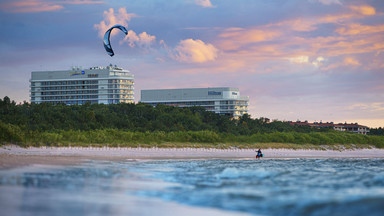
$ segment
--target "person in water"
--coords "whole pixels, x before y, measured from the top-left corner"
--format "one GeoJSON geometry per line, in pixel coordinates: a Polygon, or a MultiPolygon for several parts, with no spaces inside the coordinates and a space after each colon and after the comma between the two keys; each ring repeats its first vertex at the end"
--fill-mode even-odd
{"type": "Polygon", "coordinates": [[[263,155],[261,151],[261,149],[257,150],[259,151],[255,151],[257,152],[256,158],[260,158],[264,156],[263,155]]]}

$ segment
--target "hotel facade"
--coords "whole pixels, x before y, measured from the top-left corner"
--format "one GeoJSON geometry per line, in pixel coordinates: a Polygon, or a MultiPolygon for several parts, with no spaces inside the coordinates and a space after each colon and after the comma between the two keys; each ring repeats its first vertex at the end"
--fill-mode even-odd
{"type": "Polygon", "coordinates": [[[184,107],[200,106],[209,111],[212,111],[219,114],[228,115],[234,118],[238,118],[248,112],[249,96],[240,96],[240,92],[238,88],[219,87],[217,88],[196,88],[174,89],[163,89],[145,90],[141,90],[141,98],[140,102],[150,104],[154,106],[161,104],[173,106],[184,107]]]}
{"type": "Polygon", "coordinates": [[[128,103],[134,103],[134,75],[127,70],[111,65],[106,67],[92,67],[88,69],[74,68],[72,70],[52,71],[36,71],[31,73],[30,86],[30,93],[31,103],[47,103],[58,104],[62,103],[67,105],[91,103],[107,104],[128,103]]]}

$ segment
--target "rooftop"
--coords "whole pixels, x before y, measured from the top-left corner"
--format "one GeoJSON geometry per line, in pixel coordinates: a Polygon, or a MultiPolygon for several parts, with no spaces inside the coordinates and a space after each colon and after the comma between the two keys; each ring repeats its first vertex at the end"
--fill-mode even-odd
{"type": "Polygon", "coordinates": [[[339,123],[335,124],[334,122],[324,122],[326,123],[320,122],[316,122],[310,123],[306,121],[302,122],[303,121],[298,121],[294,122],[290,121],[288,122],[292,125],[306,125],[310,126],[327,127],[361,127],[367,128],[369,127],[362,125],[357,124],[359,123],[339,123]]]}

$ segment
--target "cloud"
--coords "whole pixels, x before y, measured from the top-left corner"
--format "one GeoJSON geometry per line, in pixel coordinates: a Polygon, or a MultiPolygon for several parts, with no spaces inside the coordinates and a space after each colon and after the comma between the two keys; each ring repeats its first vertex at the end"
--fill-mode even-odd
{"type": "Polygon", "coordinates": [[[310,17],[310,16],[303,18],[302,17],[294,19],[281,21],[281,22],[269,24],[267,27],[274,27],[289,28],[295,31],[304,32],[308,32],[312,31],[317,30],[319,25],[326,24],[335,24],[339,25],[347,22],[354,19],[359,18],[363,18],[367,16],[371,16],[376,14],[376,11],[374,7],[367,5],[361,6],[357,6],[353,5],[348,7],[348,11],[343,13],[323,15],[319,17],[310,17]]]}
{"type": "Polygon", "coordinates": [[[362,25],[358,23],[352,23],[350,24],[346,24],[346,25],[335,30],[338,34],[343,35],[349,35],[366,34],[370,34],[375,33],[384,32],[384,25],[371,26],[363,25],[362,25]]]}
{"type": "Polygon", "coordinates": [[[335,63],[329,65],[325,67],[321,68],[322,70],[326,71],[342,67],[355,67],[363,65],[355,58],[350,56],[346,56],[348,57],[344,57],[344,59],[335,63]]]}
{"type": "Polygon", "coordinates": [[[317,23],[313,21],[315,20],[307,19],[308,18],[304,19],[299,18],[295,20],[292,20],[290,24],[293,30],[298,31],[305,32],[312,31],[317,29],[316,24],[317,23]]]}
{"type": "Polygon", "coordinates": [[[359,61],[352,57],[346,57],[345,59],[344,57],[343,65],[347,66],[351,65],[352,66],[357,66],[361,65],[359,61]]]}
{"type": "Polygon", "coordinates": [[[103,4],[106,2],[102,1],[88,0],[66,0],[61,4],[71,4],[75,5],[88,4],[103,4]]]}
{"type": "Polygon", "coordinates": [[[321,56],[320,56],[315,59],[317,60],[312,61],[312,63],[315,67],[319,67],[323,65],[323,63],[325,60],[325,58],[321,56]]]}
{"type": "Polygon", "coordinates": [[[250,44],[268,41],[272,41],[281,35],[281,32],[275,30],[271,30],[259,28],[258,29],[254,28],[247,29],[237,28],[229,28],[225,30],[220,34],[218,36],[220,39],[218,43],[221,49],[226,50],[234,50],[242,48],[244,46],[249,46],[250,44]]]}
{"type": "Polygon", "coordinates": [[[340,0],[319,0],[319,2],[326,5],[337,4],[341,5],[342,3],[341,4],[340,0]]]}
{"type": "MultiPolygon", "coordinates": [[[[363,24],[369,14],[373,14],[374,8],[370,6],[360,7],[345,6],[341,12],[326,13],[321,15],[317,15],[302,17],[280,21],[259,26],[244,27],[240,28],[236,27],[232,27],[221,30],[214,41],[213,45],[221,50],[219,62],[223,65],[222,70],[227,71],[225,65],[228,64],[229,60],[241,62],[245,67],[241,68],[242,72],[246,73],[260,73],[267,72],[261,65],[269,64],[273,62],[275,64],[286,64],[287,60],[292,64],[286,67],[294,67],[293,64],[305,64],[314,66],[313,70],[319,69],[324,70],[328,70],[347,66],[351,69],[363,65],[367,65],[367,61],[375,61],[381,57],[377,56],[384,50],[384,44],[382,34],[384,27],[382,24],[371,25],[363,24]],[[331,31],[323,31],[325,27],[331,31]],[[358,12],[360,11],[372,11],[370,12],[358,12]]],[[[370,63],[370,70],[381,68],[383,64],[374,64],[370,63]]],[[[285,72],[292,71],[295,69],[286,68],[285,72]]]]}
{"type": "Polygon", "coordinates": [[[292,63],[301,64],[308,63],[309,61],[309,57],[307,56],[296,56],[298,57],[289,58],[289,61],[292,63]]]}
{"type": "MultiPolygon", "coordinates": [[[[125,8],[121,8],[119,9],[117,14],[115,14],[114,10],[115,9],[111,8],[107,11],[104,11],[104,20],[99,23],[94,25],[94,28],[98,30],[99,32],[99,36],[102,38],[107,30],[114,25],[119,24],[125,26],[126,28],[128,27],[128,23],[133,17],[137,17],[137,15],[133,13],[127,13],[126,9],[125,8]]],[[[112,31],[111,35],[115,35],[117,33],[114,31],[112,31]]]]}
{"type": "Polygon", "coordinates": [[[56,3],[48,2],[41,0],[26,0],[24,1],[20,1],[3,3],[0,5],[1,9],[8,12],[17,13],[28,13],[43,12],[60,10],[64,8],[63,6],[56,3]]]}
{"type": "Polygon", "coordinates": [[[318,52],[322,55],[325,55],[329,57],[334,57],[342,55],[360,54],[367,53],[376,53],[384,48],[384,44],[382,41],[382,36],[374,35],[366,35],[362,38],[360,35],[352,36],[346,37],[320,37],[305,39],[301,41],[309,46],[310,46],[311,52],[318,52]]]}
{"type": "Polygon", "coordinates": [[[382,102],[373,102],[369,103],[362,103],[354,104],[350,106],[346,107],[349,110],[364,110],[373,111],[373,112],[377,111],[381,112],[384,111],[384,103],[382,102]]]}
{"type": "Polygon", "coordinates": [[[138,35],[133,31],[131,30],[129,30],[127,36],[123,39],[130,45],[128,46],[135,47],[137,44],[137,46],[145,48],[148,48],[152,45],[150,44],[154,44],[156,40],[156,37],[148,34],[145,32],[143,32],[138,35]]]}
{"type": "MultiPolygon", "coordinates": [[[[185,40],[181,40],[178,45],[174,48],[169,48],[164,40],[160,40],[158,45],[161,49],[165,50],[170,57],[174,60],[181,62],[194,63],[199,63],[216,60],[218,53],[218,49],[211,44],[207,44],[200,40],[187,39],[185,40]]],[[[129,23],[133,17],[137,17],[137,15],[132,13],[127,13],[126,8],[120,8],[117,13],[111,7],[108,11],[104,11],[104,20],[99,23],[94,25],[94,28],[98,31],[101,38],[104,36],[106,30],[112,26],[118,24],[128,27],[129,23]]],[[[152,45],[156,44],[156,36],[148,34],[147,32],[137,33],[133,30],[129,30],[128,33],[122,41],[120,41],[121,44],[125,43],[132,47],[136,47],[146,49],[150,48],[152,45]]],[[[164,56],[156,56],[155,58],[164,61],[164,56]]],[[[160,55],[164,54],[160,49],[159,52],[155,52],[155,55],[160,55]]],[[[115,32],[112,32],[112,36],[115,32]]]]}
{"type": "Polygon", "coordinates": [[[216,7],[211,4],[210,0],[196,0],[194,1],[195,3],[196,4],[203,7],[211,8],[216,7]]]}
{"type": "Polygon", "coordinates": [[[350,10],[351,9],[356,12],[357,12],[362,15],[368,16],[375,15],[376,13],[376,11],[374,7],[367,5],[363,5],[361,6],[350,6],[350,10]]]}
{"type": "MultiPolygon", "coordinates": [[[[117,13],[113,10],[115,9],[111,8],[107,11],[104,11],[104,20],[99,23],[94,25],[94,27],[98,32],[100,37],[102,38],[107,30],[114,25],[119,24],[124,26],[128,29],[128,24],[133,17],[137,17],[137,15],[133,13],[127,13],[126,8],[119,8],[117,13]]],[[[131,47],[136,47],[146,49],[150,48],[154,44],[156,43],[156,36],[151,35],[146,32],[143,32],[138,34],[132,30],[128,30],[128,33],[120,43],[121,44],[127,43],[131,47]]],[[[116,34],[120,31],[112,31],[111,36],[116,34]]]]}
{"type": "Polygon", "coordinates": [[[36,0],[26,0],[22,1],[18,0],[19,1],[16,1],[1,3],[0,6],[1,9],[7,12],[16,13],[35,13],[42,12],[55,11],[63,9],[65,7],[62,5],[70,4],[74,5],[89,4],[101,4],[105,3],[103,1],[81,0],[75,0],[69,1],[71,0],[63,1],[58,1],[36,0]]]}
{"type": "Polygon", "coordinates": [[[310,0],[308,1],[312,3],[316,3],[318,2],[325,5],[337,4],[341,5],[342,3],[341,4],[340,0],[310,0]]]}
{"type": "Polygon", "coordinates": [[[181,62],[194,63],[201,63],[215,60],[217,58],[218,54],[218,49],[216,48],[211,44],[207,44],[200,40],[187,39],[185,40],[181,40],[176,48],[174,48],[171,57],[176,60],[181,62]]]}
{"type": "Polygon", "coordinates": [[[258,42],[271,40],[275,38],[275,37],[279,35],[277,32],[264,30],[258,29],[228,29],[223,33],[218,36],[218,37],[225,38],[229,38],[238,41],[244,41],[247,43],[258,42]]]}

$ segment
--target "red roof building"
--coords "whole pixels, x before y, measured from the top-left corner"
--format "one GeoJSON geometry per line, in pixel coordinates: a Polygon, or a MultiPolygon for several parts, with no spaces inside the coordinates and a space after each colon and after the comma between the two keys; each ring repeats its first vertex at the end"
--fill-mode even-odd
{"type": "Polygon", "coordinates": [[[325,122],[327,123],[318,122],[310,123],[306,121],[305,122],[297,121],[295,122],[290,122],[289,121],[290,125],[308,126],[322,128],[322,127],[331,128],[335,130],[342,131],[347,131],[365,135],[369,132],[369,128],[366,126],[360,125],[357,123],[349,123],[351,124],[345,123],[341,123],[335,124],[332,122],[325,122]]]}

